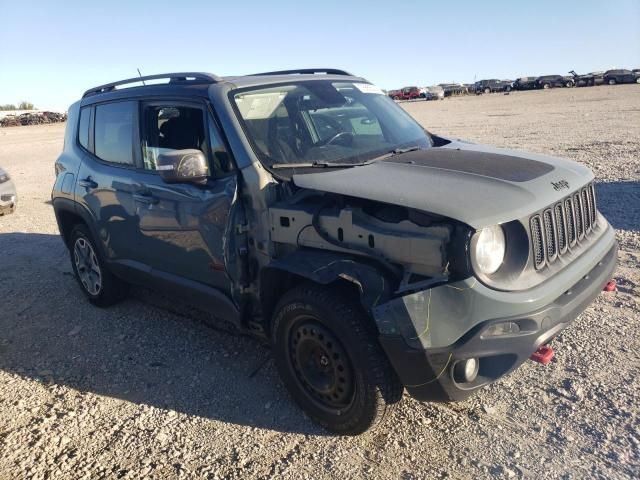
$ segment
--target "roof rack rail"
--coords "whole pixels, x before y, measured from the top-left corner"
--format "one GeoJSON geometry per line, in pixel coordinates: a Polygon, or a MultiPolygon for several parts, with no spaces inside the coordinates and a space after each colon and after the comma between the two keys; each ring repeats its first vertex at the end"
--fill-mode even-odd
{"type": "Polygon", "coordinates": [[[308,68],[306,69],[301,69],[287,70],[267,72],[252,74],[250,76],[282,75],[303,74],[312,74],[321,73],[333,75],[337,75],[354,76],[350,73],[340,69],[328,68],[308,68]]]}
{"type": "Polygon", "coordinates": [[[165,79],[169,79],[169,83],[181,83],[185,82],[204,83],[216,83],[222,80],[221,78],[213,74],[197,72],[182,72],[178,73],[171,73],[142,76],[132,78],[106,84],[95,87],[88,90],[83,94],[83,98],[92,95],[113,91],[118,86],[133,83],[143,82],[148,80],[165,79]]]}

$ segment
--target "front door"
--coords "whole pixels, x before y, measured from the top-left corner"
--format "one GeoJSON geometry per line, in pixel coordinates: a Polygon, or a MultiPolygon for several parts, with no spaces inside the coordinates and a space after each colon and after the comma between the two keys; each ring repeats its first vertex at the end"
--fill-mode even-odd
{"type": "Polygon", "coordinates": [[[230,292],[230,281],[225,268],[225,241],[231,230],[231,212],[236,197],[237,179],[230,159],[218,129],[205,104],[173,101],[143,102],[140,107],[140,133],[142,168],[136,173],[137,193],[135,199],[139,222],[139,235],[138,256],[148,263],[156,274],[175,276],[207,285],[226,292],[230,292]],[[199,149],[209,158],[210,176],[203,184],[182,183],[169,184],[164,182],[156,170],[157,156],[166,150],[199,149]]]}

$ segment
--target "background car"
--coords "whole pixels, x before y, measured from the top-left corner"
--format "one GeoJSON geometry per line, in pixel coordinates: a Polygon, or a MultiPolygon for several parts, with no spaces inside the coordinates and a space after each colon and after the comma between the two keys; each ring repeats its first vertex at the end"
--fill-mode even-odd
{"type": "Polygon", "coordinates": [[[432,86],[426,87],[428,91],[431,95],[433,100],[441,100],[445,98],[445,92],[443,88],[439,85],[436,85],[432,86]]]}
{"type": "Polygon", "coordinates": [[[400,99],[405,100],[413,100],[419,98],[420,98],[420,90],[418,87],[414,86],[410,86],[408,87],[403,87],[400,92],[400,99]]]}
{"type": "Polygon", "coordinates": [[[607,70],[603,75],[604,83],[610,85],[630,83],[640,83],[640,75],[630,70],[623,69],[607,70]]]}
{"type": "Polygon", "coordinates": [[[541,76],[536,79],[536,88],[541,88],[546,89],[558,87],[574,87],[574,81],[565,77],[561,75],[544,75],[546,76],[541,76]]]}
{"type": "Polygon", "coordinates": [[[489,79],[476,81],[474,87],[476,94],[485,93],[501,92],[505,91],[508,92],[512,90],[513,86],[513,81],[509,80],[489,79]]]}
{"type": "Polygon", "coordinates": [[[533,77],[529,76],[530,77],[521,77],[515,80],[513,84],[513,90],[530,90],[536,88],[536,81],[537,77],[533,77]]]}
{"type": "Polygon", "coordinates": [[[445,97],[461,95],[469,93],[467,87],[462,84],[452,83],[443,83],[438,85],[443,88],[444,94],[445,97]]]}
{"type": "Polygon", "coordinates": [[[573,81],[575,86],[579,87],[600,85],[600,84],[604,83],[603,77],[604,71],[591,72],[586,74],[578,74],[573,70],[569,72],[572,76],[573,81]]]}
{"type": "Polygon", "coordinates": [[[401,91],[399,90],[391,90],[387,92],[387,95],[391,98],[395,100],[400,100],[401,91]]]}
{"type": "Polygon", "coordinates": [[[0,216],[11,213],[15,210],[17,203],[17,195],[15,187],[8,173],[0,167],[0,216]]]}

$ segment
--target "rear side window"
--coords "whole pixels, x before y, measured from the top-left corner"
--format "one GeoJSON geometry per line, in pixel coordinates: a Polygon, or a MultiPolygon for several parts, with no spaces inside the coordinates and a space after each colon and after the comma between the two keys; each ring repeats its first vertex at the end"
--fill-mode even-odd
{"type": "Polygon", "coordinates": [[[80,110],[80,115],[78,131],[78,139],[81,146],[88,150],[89,148],[89,136],[90,114],[90,107],[85,107],[80,110]]]}
{"type": "Polygon", "coordinates": [[[96,106],[95,114],[94,151],[97,157],[108,162],[127,165],[133,165],[133,140],[136,102],[127,101],[100,105],[96,106]]]}

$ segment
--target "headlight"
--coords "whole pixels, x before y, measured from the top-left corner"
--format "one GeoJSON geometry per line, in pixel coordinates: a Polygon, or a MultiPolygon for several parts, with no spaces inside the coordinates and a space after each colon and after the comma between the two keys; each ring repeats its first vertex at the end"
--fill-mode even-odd
{"type": "Polygon", "coordinates": [[[498,226],[493,226],[482,229],[475,234],[472,244],[472,261],[475,269],[480,273],[489,275],[497,271],[504,259],[506,246],[505,241],[505,236],[502,227],[498,226]]]}
{"type": "Polygon", "coordinates": [[[6,174],[0,174],[0,183],[3,183],[9,180],[10,179],[9,175],[5,173],[6,174]]]}

